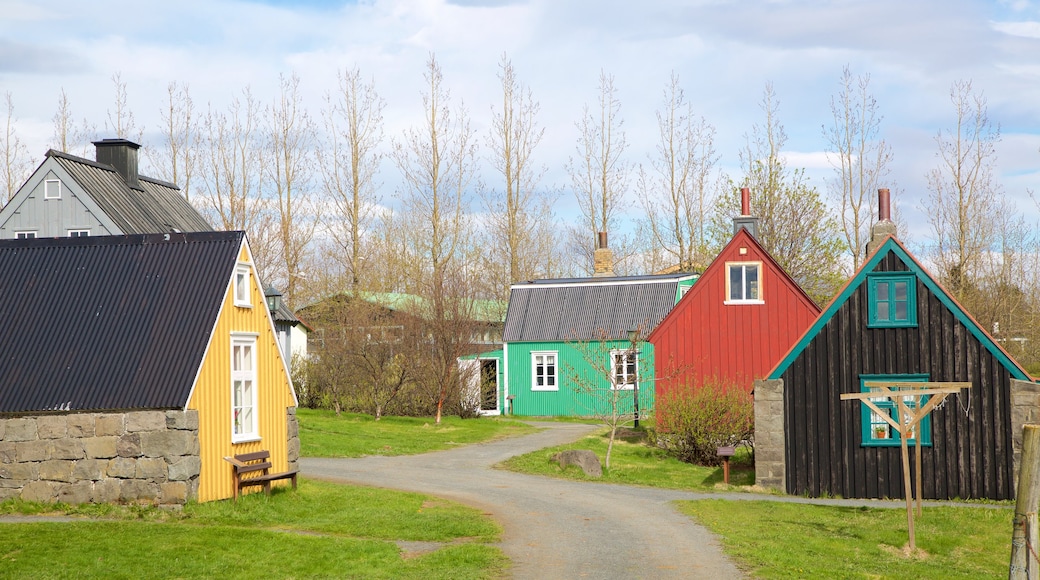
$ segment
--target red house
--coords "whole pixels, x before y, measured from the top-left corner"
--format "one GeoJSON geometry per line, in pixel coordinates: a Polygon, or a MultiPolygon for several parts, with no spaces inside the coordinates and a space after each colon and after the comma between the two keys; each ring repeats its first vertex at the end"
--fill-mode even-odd
{"type": "Polygon", "coordinates": [[[657,399],[662,400],[677,389],[694,387],[712,381],[727,385],[738,386],[750,392],[755,378],[763,378],[819,316],[821,310],[760,245],[753,235],[757,219],[748,215],[748,196],[743,192],[742,215],[734,220],[736,234],[706,269],[698,280],[650,335],[648,341],[654,345],[657,399]]]}

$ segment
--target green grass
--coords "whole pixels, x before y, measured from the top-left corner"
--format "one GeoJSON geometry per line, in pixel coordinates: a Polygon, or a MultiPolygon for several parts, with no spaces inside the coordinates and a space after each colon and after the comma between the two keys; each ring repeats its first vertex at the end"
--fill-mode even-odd
{"type": "Polygon", "coordinates": [[[67,578],[191,578],[259,576],[281,578],[488,578],[501,576],[509,563],[499,549],[486,544],[498,539],[502,530],[478,511],[449,502],[417,494],[302,480],[298,492],[279,487],[270,499],[262,494],[249,494],[237,502],[222,501],[188,505],[182,511],[120,506],[56,506],[14,501],[0,503],[0,513],[37,514],[55,512],[85,517],[80,522],[0,523],[0,577],[67,578]],[[431,553],[404,558],[393,540],[444,542],[445,546],[431,553]]]}
{"type": "Polygon", "coordinates": [[[700,500],[678,502],[680,509],[708,528],[719,537],[727,554],[733,556],[741,567],[759,578],[838,578],[901,579],[905,578],[968,579],[1007,577],[1013,510],[969,507],[926,507],[916,523],[916,544],[919,552],[908,556],[904,549],[908,542],[906,510],[898,509],[821,506],[757,501],[700,500]]]}
{"type": "Polygon", "coordinates": [[[684,463],[665,455],[663,451],[638,442],[615,441],[611,457],[611,469],[604,468],[603,478],[598,479],[586,476],[580,468],[574,466],[563,469],[549,459],[553,454],[566,449],[586,449],[596,453],[602,464],[605,460],[607,445],[607,435],[603,432],[588,436],[568,445],[548,448],[512,458],[502,463],[500,467],[519,472],[586,481],[598,481],[697,491],[713,490],[721,488],[733,489],[754,484],[754,470],[745,454],[741,454],[731,463],[730,486],[723,484],[723,467],[702,467],[684,463]]]}
{"type": "Polygon", "coordinates": [[[409,455],[453,448],[458,446],[525,434],[537,431],[532,427],[514,420],[486,417],[471,419],[461,419],[457,417],[443,417],[439,425],[431,418],[385,416],[377,422],[369,415],[343,413],[338,416],[331,411],[300,408],[297,412],[300,426],[301,454],[308,457],[360,457],[368,455],[409,455]]]}

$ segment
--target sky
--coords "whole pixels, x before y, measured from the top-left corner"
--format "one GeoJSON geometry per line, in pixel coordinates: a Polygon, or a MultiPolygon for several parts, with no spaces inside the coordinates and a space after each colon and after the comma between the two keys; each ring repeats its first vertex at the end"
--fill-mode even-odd
{"type": "MultiPolygon", "coordinates": [[[[280,75],[298,74],[305,101],[317,119],[324,95],[335,88],[337,71],[357,66],[386,101],[385,131],[392,140],[420,121],[424,64],[435,53],[452,98],[463,102],[482,141],[500,97],[499,62],[505,53],[541,107],[539,121],[546,131],[534,159],[548,169],[542,185],[563,187],[556,214],[566,219],[577,214],[565,166],[574,152],[583,106],[595,104],[601,71],[614,76],[628,145],[627,162],[645,165],[656,144],[656,112],[670,74],[676,74],[696,112],[716,128],[720,170],[736,178],[740,175],[738,152],[751,130],[765,118],[759,105],[766,82],[772,83],[779,102],[778,116],[789,137],[786,150],[789,166],[802,167],[821,192],[832,175],[823,129],[833,121],[830,105],[845,66],[855,75],[867,75],[882,116],[881,133],[894,152],[889,183],[912,242],[927,243],[927,172],[937,164],[935,135],[956,122],[949,95],[952,82],[968,79],[986,97],[991,121],[1001,129],[997,165],[1004,191],[1030,223],[1040,223],[1040,210],[1028,191],[1040,191],[1040,1],[894,0],[648,0],[618,2],[610,0],[459,0],[281,1],[180,0],[176,2],[0,0],[0,94],[11,93],[17,133],[37,163],[49,146],[59,92],[66,92],[75,118],[103,127],[115,100],[114,74],[126,84],[128,103],[143,134],[144,147],[159,146],[160,111],[169,82],[187,83],[196,105],[223,110],[246,86],[263,103],[275,99],[280,75]]],[[[400,179],[388,162],[380,175],[384,199],[391,203],[400,179]]],[[[638,201],[630,194],[628,218],[639,217],[638,201]]]]}

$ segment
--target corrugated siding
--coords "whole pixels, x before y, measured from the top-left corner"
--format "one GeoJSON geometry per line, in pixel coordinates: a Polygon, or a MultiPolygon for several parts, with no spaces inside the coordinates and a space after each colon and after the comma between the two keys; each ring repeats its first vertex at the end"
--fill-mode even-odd
{"type": "Polygon", "coordinates": [[[673,390],[715,381],[740,387],[750,392],[755,379],[763,378],[818,317],[820,310],[745,230],[741,230],[719,255],[649,338],[657,352],[657,390],[661,396],[673,390]],[[727,262],[762,262],[762,304],[725,304],[726,294],[727,262]]]}
{"type": "MultiPolygon", "coordinates": [[[[933,446],[922,448],[922,494],[925,499],[984,498],[1000,500],[1014,498],[1010,410],[1010,370],[917,278],[917,328],[867,328],[867,284],[861,284],[783,373],[786,434],[787,492],[795,495],[888,498],[903,498],[901,458],[899,447],[861,447],[861,403],[840,401],[839,394],[859,391],[859,374],[928,374],[931,381],[972,381],[971,392],[949,397],[944,407],[931,412],[933,446]]],[[[906,271],[910,268],[892,252],[882,259],[874,271],[906,271]]]]}
{"type": "MultiPolygon", "coordinates": [[[[538,416],[591,416],[603,410],[605,399],[580,392],[575,386],[577,376],[605,391],[610,384],[588,360],[609,361],[609,354],[612,349],[627,349],[630,344],[626,341],[586,343],[556,342],[535,342],[511,343],[507,345],[509,366],[509,393],[515,397],[511,409],[511,414],[538,416]],[[558,351],[558,375],[559,391],[532,391],[532,374],[531,353],[535,351],[558,351]]],[[[653,376],[654,349],[650,343],[640,343],[640,386],[639,397],[641,410],[647,411],[653,408],[654,401],[653,376]]],[[[622,391],[621,403],[626,411],[631,409],[632,391],[622,391]]]]}
{"type": "MultiPolygon", "coordinates": [[[[233,483],[230,464],[222,457],[266,449],[270,451],[274,471],[288,470],[286,409],[294,405],[291,387],[280,356],[279,346],[271,327],[263,293],[255,277],[251,276],[252,308],[234,307],[229,274],[221,315],[212,336],[196,387],[187,408],[199,410],[200,426],[199,435],[202,464],[199,485],[199,501],[208,501],[232,497],[233,483]],[[231,444],[231,357],[230,348],[232,335],[236,332],[257,333],[257,413],[260,441],[236,444],[231,444]]],[[[248,258],[243,250],[242,259],[248,258]]]]}

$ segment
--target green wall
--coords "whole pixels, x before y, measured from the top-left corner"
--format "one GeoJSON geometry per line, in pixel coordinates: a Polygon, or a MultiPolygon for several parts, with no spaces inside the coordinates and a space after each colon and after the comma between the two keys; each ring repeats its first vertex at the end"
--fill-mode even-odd
{"type": "MultiPolygon", "coordinates": [[[[591,416],[610,408],[609,381],[602,373],[609,363],[611,349],[624,350],[629,348],[629,341],[573,342],[527,342],[506,344],[508,393],[512,398],[509,414],[540,416],[591,416]],[[558,391],[533,391],[531,353],[535,351],[554,351],[558,353],[558,391]],[[593,386],[598,395],[581,392],[575,383],[593,386]]],[[[654,368],[652,343],[640,342],[638,365],[640,413],[642,418],[647,410],[652,410],[654,399],[653,378],[654,368]]],[[[618,395],[620,408],[626,413],[632,410],[634,399],[632,390],[621,390],[618,395]]]]}

